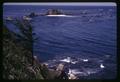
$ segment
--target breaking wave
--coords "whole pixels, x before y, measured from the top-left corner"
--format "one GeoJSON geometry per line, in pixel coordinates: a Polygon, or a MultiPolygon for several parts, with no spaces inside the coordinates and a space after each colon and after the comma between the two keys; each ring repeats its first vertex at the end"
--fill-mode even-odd
{"type": "Polygon", "coordinates": [[[45,16],[52,17],[76,17],[78,16],[66,15],[47,15],[45,16]]]}
{"type": "Polygon", "coordinates": [[[89,76],[96,74],[94,75],[100,74],[100,72],[104,71],[107,67],[104,61],[106,61],[104,59],[102,60],[98,58],[85,58],[81,57],[77,56],[79,57],[65,56],[57,56],[52,60],[48,60],[47,62],[43,62],[48,65],[49,68],[53,68],[57,66],[58,64],[63,63],[65,66],[65,70],[68,75],[71,74],[73,74],[77,76],[79,78],[84,77],[88,78],[86,77],[91,77],[89,76]]]}

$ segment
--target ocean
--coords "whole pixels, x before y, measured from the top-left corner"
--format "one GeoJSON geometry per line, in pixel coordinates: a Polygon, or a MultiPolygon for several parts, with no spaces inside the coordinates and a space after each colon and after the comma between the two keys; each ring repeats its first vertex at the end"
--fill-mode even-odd
{"type": "MultiPolygon", "coordinates": [[[[117,45],[117,27],[116,22],[117,24],[116,15],[116,7],[112,6],[60,6],[32,6],[4,5],[3,8],[3,19],[7,16],[15,17],[19,18],[32,12],[39,13],[45,13],[50,9],[57,9],[61,10],[64,14],[69,14],[71,15],[61,16],[53,16],[55,17],[49,16],[39,16],[32,18],[32,19],[31,23],[38,39],[34,44],[33,48],[34,52],[34,55],[37,55],[40,61],[44,63],[48,64],[48,67],[51,68],[59,64],[60,63],[64,63],[66,68],[67,69],[71,70],[79,79],[114,79],[116,78],[117,70],[117,53],[116,49],[117,45]]],[[[12,27],[12,26],[8,29],[15,31],[17,30],[12,27]]],[[[68,70],[65,71],[68,73],[68,70]]]]}

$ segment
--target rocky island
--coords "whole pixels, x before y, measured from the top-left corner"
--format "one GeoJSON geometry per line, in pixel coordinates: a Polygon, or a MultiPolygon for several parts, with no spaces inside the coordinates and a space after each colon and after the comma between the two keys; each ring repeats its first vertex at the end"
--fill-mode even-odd
{"type": "Polygon", "coordinates": [[[60,10],[54,9],[49,9],[46,14],[47,15],[63,15],[63,14],[60,10]]]}

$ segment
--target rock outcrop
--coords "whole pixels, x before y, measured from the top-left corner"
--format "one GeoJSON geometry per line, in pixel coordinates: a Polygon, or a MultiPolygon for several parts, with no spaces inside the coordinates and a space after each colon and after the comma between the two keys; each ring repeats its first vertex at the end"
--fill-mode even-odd
{"type": "Polygon", "coordinates": [[[45,14],[48,15],[58,15],[63,14],[63,13],[56,9],[52,9],[48,10],[49,11],[45,14]]]}
{"type": "MultiPolygon", "coordinates": [[[[11,31],[4,25],[3,32],[3,79],[20,80],[34,80],[38,79],[36,80],[43,79],[74,79],[76,78],[72,76],[74,75],[70,75],[70,78],[68,78],[68,76],[64,69],[64,64],[60,64],[55,68],[57,69],[49,69],[46,65],[42,63],[38,60],[37,56],[33,56],[31,49],[30,51],[31,47],[29,44],[30,48],[29,49],[27,44],[29,40],[25,41],[24,37],[22,37],[18,34],[15,33],[11,31]],[[27,47],[24,46],[26,45],[27,47]]],[[[23,32],[24,32],[24,26],[21,25],[26,25],[18,22],[18,24],[16,25],[20,25],[23,32]]],[[[31,33],[31,31],[29,32],[28,30],[28,33],[31,33]]]]}

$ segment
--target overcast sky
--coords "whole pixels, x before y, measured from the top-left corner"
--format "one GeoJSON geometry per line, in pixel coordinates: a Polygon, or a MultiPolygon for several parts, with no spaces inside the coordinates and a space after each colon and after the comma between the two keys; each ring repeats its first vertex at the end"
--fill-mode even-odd
{"type": "Polygon", "coordinates": [[[56,6],[54,5],[63,6],[116,6],[116,3],[112,2],[93,2],[95,3],[91,2],[76,2],[78,3],[73,2],[67,3],[68,2],[64,3],[66,2],[60,3],[56,2],[55,4],[55,2],[53,3],[49,2],[51,3],[44,3],[40,2],[42,3],[4,3],[4,5],[48,5],[52,6],[50,5],[56,6]]]}

